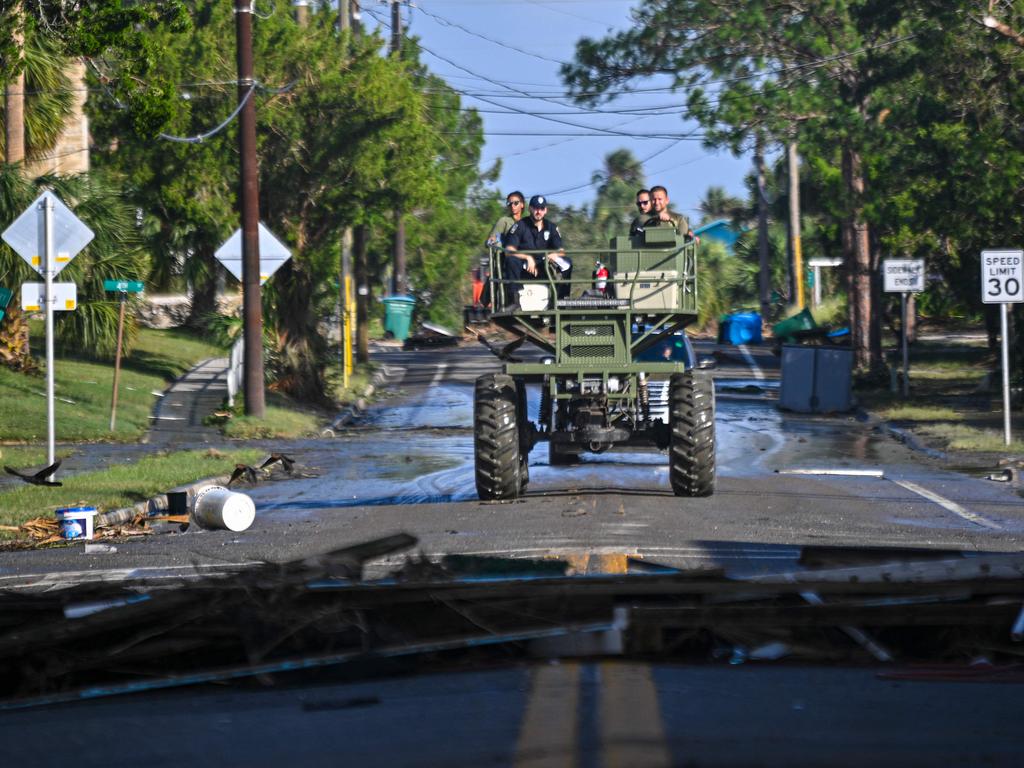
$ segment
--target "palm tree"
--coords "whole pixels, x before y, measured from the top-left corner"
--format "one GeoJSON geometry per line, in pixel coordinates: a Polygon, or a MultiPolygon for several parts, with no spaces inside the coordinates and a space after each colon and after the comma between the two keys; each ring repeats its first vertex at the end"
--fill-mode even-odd
{"type": "Polygon", "coordinates": [[[627,232],[634,213],[635,192],[646,184],[641,162],[627,149],[620,149],[607,154],[604,159],[604,167],[593,174],[592,181],[599,184],[594,207],[594,223],[596,231],[606,238],[627,232]]]}
{"type": "MultiPolygon", "coordinates": [[[[5,98],[0,107],[0,115],[6,128],[0,135],[6,164],[0,172],[0,222],[11,222],[33,198],[34,187],[25,183],[22,178],[27,162],[53,148],[72,109],[73,99],[64,67],[65,62],[41,36],[29,34],[26,39],[18,28],[19,11],[16,7],[10,9],[4,19],[4,30],[8,31],[13,22],[13,42],[6,51],[23,60],[23,70],[5,85],[5,98]],[[12,152],[8,152],[8,142],[12,143],[12,152]]],[[[27,320],[13,300],[0,324],[0,363],[18,370],[32,369],[27,320]]],[[[0,248],[0,283],[13,289],[34,273],[5,246],[0,248]]]]}
{"type": "Polygon", "coordinates": [[[745,208],[744,202],[739,198],[728,195],[725,189],[719,186],[712,186],[707,189],[704,197],[699,204],[702,225],[720,219],[735,219],[742,214],[745,208]]]}
{"type": "MultiPolygon", "coordinates": [[[[61,271],[61,279],[73,282],[78,286],[78,307],[74,312],[58,313],[56,331],[61,344],[89,352],[100,357],[112,357],[116,341],[118,306],[104,294],[103,281],[109,278],[129,278],[146,274],[148,267],[135,222],[135,209],[124,200],[117,185],[94,173],[68,177],[46,176],[31,180],[24,178],[14,166],[0,166],[0,222],[12,222],[38,195],[43,188],[52,189],[94,233],[94,240],[61,271]]],[[[12,323],[5,317],[1,329],[0,342],[18,344],[4,355],[17,367],[23,367],[28,355],[26,318],[19,313],[12,313],[12,323]]],[[[25,282],[38,281],[39,275],[5,244],[0,247],[0,285],[15,287],[25,282]]],[[[126,318],[126,349],[130,348],[137,327],[131,318],[126,318]]]]}

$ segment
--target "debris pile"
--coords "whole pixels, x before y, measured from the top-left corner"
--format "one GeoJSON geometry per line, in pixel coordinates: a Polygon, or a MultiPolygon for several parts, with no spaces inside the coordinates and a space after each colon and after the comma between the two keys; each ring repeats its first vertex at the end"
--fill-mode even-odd
{"type": "Polygon", "coordinates": [[[1024,679],[1024,578],[1024,555],[1000,555],[831,566],[734,580],[715,572],[643,572],[571,579],[547,560],[533,572],[530,562],[463,556],[434,561],[415,555],[383,582],[361,581],[366,562],[413,548],[416,538],[398,534],[299,561],[258,566],[225,577],[195,581],[170,588],[145,584],[94,584],[45,593],[0,593],[0,710],[181,686],[240,680],[268,686],[284,675],[316,673],[318,680],[334,668],[348,675],[437,669],[444,664],[504,665],[519,659],[615,654],[660,661],[713,664],[784,663],[869,665],[888,677],[1024,679]]]}

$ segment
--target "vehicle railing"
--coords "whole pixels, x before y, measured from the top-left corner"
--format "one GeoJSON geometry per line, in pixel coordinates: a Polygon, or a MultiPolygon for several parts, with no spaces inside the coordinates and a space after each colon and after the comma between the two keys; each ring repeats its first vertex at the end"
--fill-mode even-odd
{"type": "Polygon", "coordinates": [[[507,301],[504,288],[509,285],[547,285],[554,306],[537,312],[553,312],[559,309],[572,309],[578,307],[558,305],[567,301],[577,301],[581,297],[557,299],[558,286],[569,286],[570,295],[574,286],[593,287],[594,279],[591,273],[592,261],[583,267],[575,257],[591,256],[606,266],[615,266],[606,279],[608,286],[629,286],[628,297],[617,296],[606,299],[607,304],[600,304],[600,299],[595,298],[577,308],[628,308],[634,306],[638,282],[661,287],[672,285],[679,287],[675,311],[696,311],[696,243],[688,242],[664,248],[646,246],[641,249],[630,249],[629,253],[643,252],[664,255],[664,261],[672,260],[672,266],[646,270],[638,269],[632,270],[631,277],[618,277],[618,265],[611,263],[617,251],[606,248],[582,249],[546,249],[509,251],[499,246],[489,247],[490,291],[493,312],[508,311],[517,300],[507,301]],[[538,274],[535,278],[528,275],[518,279],[504,275],[504,256],[512,254],[534,256],[538,274]],[[547,254],[563,255],[572,258],[574,276],[570,278],[557,277],[558,266],[548,263],[547,254]],[[692,308],[686,306],[686,296],[693,295],[692,308]],[[585,269],[585,276],[578,273],[581,268],[585,269]],[[667,273],[676,273],[670,278],[667,273]]]}

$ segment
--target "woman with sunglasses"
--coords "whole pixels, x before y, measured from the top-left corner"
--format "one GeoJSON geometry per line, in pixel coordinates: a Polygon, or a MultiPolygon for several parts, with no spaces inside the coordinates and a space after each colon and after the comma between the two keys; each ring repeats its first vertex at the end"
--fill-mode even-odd
{"type": "Polygon", "coordinates": [[[486,247],[504,247],[510,230],[521,218],[525,209],[525,198],[522,192],[514,191],[507,196],[505,205],[508,213],[500,217],[492,229],[485,243],[486,247]]]}

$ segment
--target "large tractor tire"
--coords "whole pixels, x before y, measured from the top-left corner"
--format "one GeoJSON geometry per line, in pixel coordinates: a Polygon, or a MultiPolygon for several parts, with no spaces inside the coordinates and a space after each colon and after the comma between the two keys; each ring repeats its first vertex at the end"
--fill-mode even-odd
{"type": "Polygon", "coordinates": [[[709,496],[714,492],[715,480],[715,398],[713,381],[710,376],[688,372],[671,376],[669,396],[671,440],[669,450],[670,482],[676,496],[701,497],[709,496]]]}
{"type": "Polygon", "coordinates": [[[476,382],[474,404],[474,442],[476,486],[479,498],[483,500],[497,500],[517,498],[524,485],[522,478],[523,463],[518,422],[519,403],[516,384],[511,376],[500,374],[490,374],[478,378],[476,382]]]}

